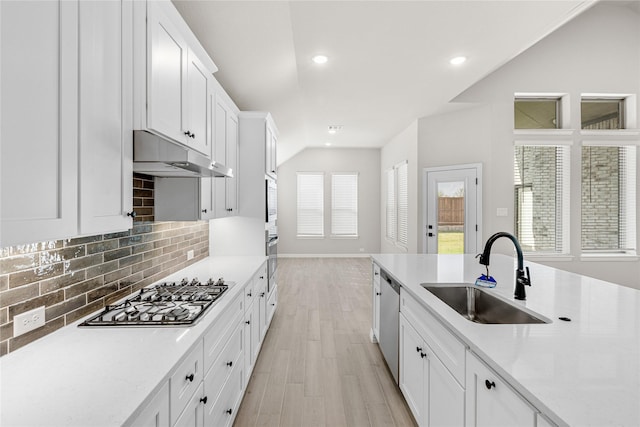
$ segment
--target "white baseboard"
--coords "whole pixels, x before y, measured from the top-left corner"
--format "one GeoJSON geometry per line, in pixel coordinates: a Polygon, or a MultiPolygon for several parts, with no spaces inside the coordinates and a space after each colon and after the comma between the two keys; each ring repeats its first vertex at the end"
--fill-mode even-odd
{"type": "Polygon", "coordinates": [[[288,254],[278,253],[278,258],[369,258],[370,254],[361,253],[353,254],[288,254]]]}

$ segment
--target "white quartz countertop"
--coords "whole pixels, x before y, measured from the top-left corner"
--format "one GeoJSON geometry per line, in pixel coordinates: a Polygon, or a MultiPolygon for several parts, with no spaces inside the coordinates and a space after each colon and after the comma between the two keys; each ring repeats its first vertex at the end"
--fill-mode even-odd
{"type": "Polygon", "coordinates": [[[486,270],[473,255],[435,255],[381,254],[372,256],[373,260],[399,282],[472,350],[542,412],[559,425],[584,426],[640,426],[640,291],[525,261],[530,270],[532,286],[526,287],[527,301],[518,301],[513,298],[516,260],[508,256],[491,254],[490,273],[497,281],[497,286],[489,291],[552,320],[550,324],[504,325],[477,324],[467,320],[422,287],[420,283],[471,283],[486,270]],[[561,321],[558,317],[569,317],[571,322],[561,321]]]}
{"type": "Polygon", "coordinates": [[[129,422],[143,403],[154,394],[167,379],[170,372],[181,360],[207,329],[220,315],[267,258],[259,256],[236,256],[232,257],[209,257],[163,279],[158,282],[196,277],[202,280],[222,277],[237,284],[228,289],[225,296],[219,299],[195,325],[188,327],[106,327],[77,328],[78,321],[40,339],[0,359],[0,427],[25,426],[120,426],[129,422]]]}

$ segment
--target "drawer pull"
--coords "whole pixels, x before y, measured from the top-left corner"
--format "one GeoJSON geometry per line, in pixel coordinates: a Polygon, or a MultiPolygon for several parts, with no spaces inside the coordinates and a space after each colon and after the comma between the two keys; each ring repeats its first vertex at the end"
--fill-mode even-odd
{"type": "Polygon", "coordinates": [[[250,291],[247,295],[248,297],[252,297],[252,293],[250,291]]]}
{"type": "Polygon", "coordinates": [[[262,298],[266,295],[265,294],[263,291],[260,295],[261,299],[262,298]]]}
{"type": "Polygon", "coordinates": [[[244,324],[250,325],[251,322],[248,320],[244,322],[246,323],[244,324]]]}
{"type": "Polygon", "coordinates": [[[206,404],[208,399],[208,397],[206,396],[202,398],[200,398],[200,402],[203,402],[201,403],[206,404]]]}
{"type": "Polygon", "coordinates": [[[420,354],[421,358],[424,358],[428,355],[422,352],[420,354]]]}
{"type": "Polygon", "coordinates": [[[421,351],[422,353],[422,348],[418,347],[416,347],[416,351],[420,353],[421,351]]]}
{"type": "Polygon", "coordinates": [[[231,415],[233,411],[231,410],[233,409],[228,409],[224,412],[226,413],[230,415],[231,415]]]}
{"type": "Polygon", "coordinates": [[[190,380],[188,381],[193,382],[194,378],[195,378],[193,373],[191,374],[186,376],[185,379],[186,380],[190,380]]]}
{"type": "Polygon", "coordinates": [[[489,380],[485,380],[485,384],[486,388],[490,390],[491,388],[495,388],[495,382],[491,381],[491,383],[489,380]]]}
{"type": "Polygon", "coordinates": [[[230,367],[234,364],[232,363],[234,362],[230,361],[226,363],[226,366],[230,367]]]}

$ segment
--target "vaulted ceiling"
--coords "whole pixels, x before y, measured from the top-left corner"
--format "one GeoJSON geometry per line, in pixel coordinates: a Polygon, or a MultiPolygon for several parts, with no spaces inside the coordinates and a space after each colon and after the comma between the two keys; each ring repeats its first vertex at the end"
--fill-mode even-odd
{"type": "Polygon", "coordinates": [[[219,68],[216,77],[241,110],[271,111],[281,133],[278,144],[279,164],[308,146],[355,147],[381,147],[417,118],[454,109],[449,101],[463,90],[502,65],[592,5],[595,1],[554,0],[467,1],[329,1],[252,1],[172,0],[219,68]],[[311,58],[317,54],[327,55],[328,63],[316,65],[311,58]],[[468,61],[455,67],[448,61],[455,56],[465,56],[468,61]],[[327,132],[330,125],[343,126],[338,133],[332,135],[327,132]]]}

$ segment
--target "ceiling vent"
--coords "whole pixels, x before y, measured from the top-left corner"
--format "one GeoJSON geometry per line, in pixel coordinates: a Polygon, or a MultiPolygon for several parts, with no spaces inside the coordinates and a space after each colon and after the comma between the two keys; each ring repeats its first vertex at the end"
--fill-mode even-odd
{"type": "Polygon", "coordinates": [[[339,132],[343,129],[343,126],[341,125],[329,125],[328,128],[328,132],[331,134],[335,134],[339,132]]]}

